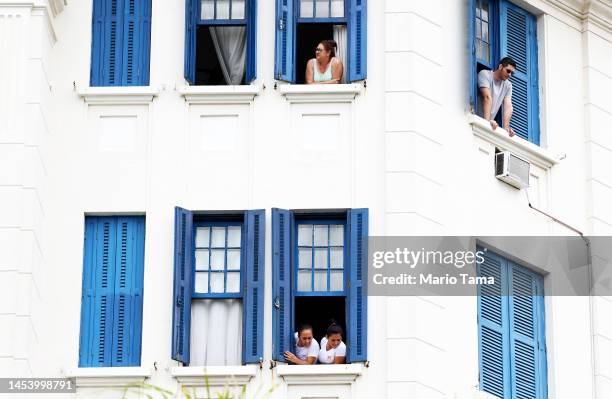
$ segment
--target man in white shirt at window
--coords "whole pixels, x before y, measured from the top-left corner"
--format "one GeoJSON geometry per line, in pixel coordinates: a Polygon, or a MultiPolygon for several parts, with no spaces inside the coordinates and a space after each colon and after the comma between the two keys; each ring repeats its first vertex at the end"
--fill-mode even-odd
{"type": "Polygon", "coordinates": [[[497,69],[493,71],[487,70],[483,70],[478,73],[478,85],[482,103],[483,117],[490,122],[492,130],[496,130],[498,123],[494,120],[503,102],[503,127],[508,133],[511,138],[515,133],[510,126],[510,122],[513,110],[512,103],[512,84],[509,79],[516,70],[516,63],[511,57],[504,57],[500,61],[497,69]]]}
{"type": "Polygon", "coordinates": [[[284,357],[288,362],[299,365],[311,365],[316,362],[319,352],[319,344],[313,337],[313,331],[311,325],[302,325],[295,334],[295,354],[289,351],[284,352],[284,357]]]}

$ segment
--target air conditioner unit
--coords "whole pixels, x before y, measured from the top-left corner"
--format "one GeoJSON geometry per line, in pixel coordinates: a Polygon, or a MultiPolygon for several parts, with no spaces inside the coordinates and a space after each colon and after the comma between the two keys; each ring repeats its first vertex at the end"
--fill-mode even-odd
{"type": "Polygon", "coordinates": [[[503,151],[495,154],[495,173],[497,178],[519,189],[529,187],[530,164],[525,160],[507,151],[503,151]]]}

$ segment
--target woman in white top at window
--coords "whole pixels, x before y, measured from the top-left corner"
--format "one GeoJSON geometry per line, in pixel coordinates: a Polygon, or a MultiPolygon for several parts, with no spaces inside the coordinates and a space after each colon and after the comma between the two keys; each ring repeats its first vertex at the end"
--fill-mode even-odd
{"type": "Polygon", "coordinates": [[[328,364],[341,364],[345,363],[346,357],[346,346],[342,341],[343,329],[337,325],[335,321],[333,321],[327,330],[326,337],[321,339],[321,348],[319,352],[318,359],[319,363],[328,364]]]}
{"type": "Polygon", "coordinates": [[[341,61],[335,57],[335,53],[337,46],[336,42],[332,40],[324,40],[318,44],[315,50],[315,58],[309,60],[307,64],[305,80],[309,84],[317,83],[322,84],[337,84],[342,81],[343,69],[343,65],[341,61]]]}
{"type": "Polygon", "coordinates": [[[313,337],[313,328],[309,325],[306,324],[301,326],[295,334],[295,349],[294,347],[295,354],[289,351],[284,352],[285,358],[288,362],[299,365],[311,365],[315,363],[319,352],[319,344],[313,337]]]}

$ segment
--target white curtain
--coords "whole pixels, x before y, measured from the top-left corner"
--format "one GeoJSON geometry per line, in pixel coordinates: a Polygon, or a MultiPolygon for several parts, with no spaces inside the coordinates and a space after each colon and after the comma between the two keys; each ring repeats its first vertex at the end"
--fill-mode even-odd
{"type": "Polygon", "coordinates": [[[221,68],[225,82],[229,85],[239,85],[242,81],[244,75],[246,51],[246,28],[243,26],[220,26],[218,27],[210,26],[210,33],[221,68]]]}
{"type": "Polygon", "coordinates": [[[240,365],[242,361],[242,302],[237,299],[205,299],[205,300],[192,300],[191,311],[190,366],[207,366],[240,365]]]}
{"type": "Polygon", "coordinates": [[[337,50],[336,57],[341,60],[344,68],[341,83],[346,83],[346,79],[347,65],[346,61],[347,59],[347,29],[346,25],[333,25],[333,38],[337,45],[337,50]]]}

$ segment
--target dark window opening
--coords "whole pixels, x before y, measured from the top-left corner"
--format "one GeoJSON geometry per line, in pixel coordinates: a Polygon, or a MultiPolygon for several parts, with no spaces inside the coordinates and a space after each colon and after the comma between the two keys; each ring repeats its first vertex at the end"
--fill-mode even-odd
{"type": "MultiPolygon", "coordinates": [[[[201,25],[197,27],[196,54],[196,62],[195,85],[227,85],[214,45],[209,26],[203,26],[201,25]]],[[[245,84],[244,74],[240,84],[245,84]]]]}
{"type": "Polygon", "coordinates": [[[323,40],[333,40],[333,24],[323,24],[319,23],[315,24],[299,23],[297,26],[296,49],[296,57],[295,61],[296,71],[296,83],[301,84],[305,84],[305,78],[306,66],[309,60],[315,57],[315,47],[323,40]]]}
{"type": "Polygon", "coordinates": [[[346,335],[346,302],[345,297],[326,296],[324,297],[295,297],[295,325],[294,332],[303,324],[310,324],[313,328],[313,337],[320,343],[322,337],[324,337],[332,319],[344,330],[343,341],[348,347],[346,335]]]}

